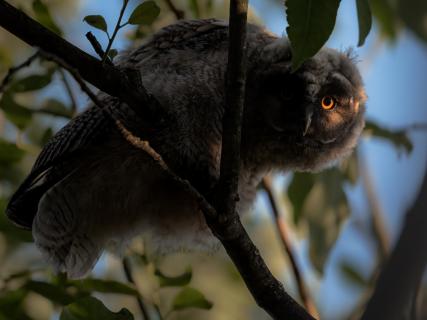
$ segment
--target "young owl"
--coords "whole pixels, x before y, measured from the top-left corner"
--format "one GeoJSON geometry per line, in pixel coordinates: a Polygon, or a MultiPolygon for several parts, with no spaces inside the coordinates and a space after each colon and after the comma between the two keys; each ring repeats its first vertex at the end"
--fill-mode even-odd
{"type": "MultiPolygon", "coordinates": [[[[106,245],[112,242],[120,245],[136,235],[143,235],[149,252],[164,253],[179,250],[209,249],[217,246],[217,242],[209,230],[196,201],[167,176],[146,154],[125,140],[111,119],[97,107],[92,106],[73,120],[55,135],[43,149],[29,175],[11,199],[7,211],[9,218],[21,227],[31,229],[37,246],[58,271],[66,272],[70,277],[81,277],[91,270],[106,245]]],[[[254,200],[257,185],[265,174],[272,170],[316,171],[331,165],[349,154],[355,146],[364,125],[365,95],[360,75],[350,56],[331,49],[323,49],[295,72],[291,73],[291,54],[288,40],[278,37],[255,25],[248,25],[247,42],[248,48],[246,98],[242,128],[241,163],[238,210],[243,213],[254,200]]],[[[143,86],[160,102],[161,110],[169,119],[163,124],[142,125],[128,106],[105,94],[100,94],[99,98],[114,115],[121,118],[128,128],[150,144],[176,173],[187,179],[208,197],[219,176],[219,165],[221,153],[222,117],[226,108],[225,97],[228,42],[228,25],[222,21],[211,19],[178,22],[157,32],[140,47],[122,54],[117,64],[122,68],[139,70],[143,86]]]]}

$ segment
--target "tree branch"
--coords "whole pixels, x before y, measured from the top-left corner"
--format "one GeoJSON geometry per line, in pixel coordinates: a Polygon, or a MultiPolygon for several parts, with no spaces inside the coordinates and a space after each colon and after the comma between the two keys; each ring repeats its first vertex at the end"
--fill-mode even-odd
{"type": "Polygon", "coordinates": [[[302,301],[309,312],[309,313],[315,317],[319,317],[319,314],[315,305],[306,287],[295,257],[293,251],[288,234],[286,223],[283,219],[276,201],[274,197],[271,179],[271,177],[265,176],[262,182],[262,187],[266,192],[270,202],[271,208],[277,229],[279,235],[290,262],[295,278],[300,296],[302,301]]]}
{"type": "Polygon", "coordinates": [[[39,57],[39,52],[37,51],[23,62],[17,66],[9,69],[1,84],[0,85],[0,93],[2,93],[11,80],[14,74],[21,70],[22,69],[31,65],[33,61],[39,57]]]}
{"type": "MultiPolygon", "coordinates": [[[[103,50],[101,45],[93,34],[92,32],[87,32],[86,35],[86,37],[91,44],[95,51],[101,59],[103,59],[105,55],[105,51],[103,50]]],[[[113,64],[111,60],[108,58],[108,54],[104,62],[105,63],[107,63],[111,65],[113,64]]]]}
{"type": "Polygon", "coordinates": [[[244,102],[246,77],[246,35],[247,13],[248,4],[247,0],[231,0],[230,5],[229,38],[229,45],[228,60],[226,80],[226,106],[223,118],[223,126],[221,156],[220,171],[220,178],[218,183],[216,207],[219,212],[224,213],[223,219],[235,214],[238,197],[238,181],[240,169],[241,124],[242,122],[244,102]]]}
{"type": "Polygon", "coordinates": [[[71,105],[71,112],[73,117],[76,115],[77,111],[77,104],[73,91],[67,78],[63,69],[60,68],[59,71],[60,75],[66,91],[69,97],[69,98],[71,105]]]}
{"type": "Polygon", "coordinates": [[[178,21],[185,18],[185,12],[181,10],[176,7],[172,0],[165,0],[165,1],[169,8],[173,13],[178,21]]]}
{"type": "MultiPolygon", "coordinates": [[[[287,319],[296,320],[313,318],[286,293],[282,285],[271,273],[241,223],[236,211],[237,190],[240,158],[240,140],[245,80],[246,17],[247,1],[232,0],[230,7],[230,47],[227,77],[227,110],[224,116],[223,139],[223,155],[221,161],[221,175],[218,192],[216,211],[205,198],[187,181],[174,174],[159,157],[152,157],[170,176],[181,184],[183,188],[196,198],[213,232],[220,240],[242,276],[248,288],[259,305],[263,308],[275,319],[287,319]]],[[[87,89],[83,79],[105,92],[128,104],[135,112],[152,125],[154,121],[161,121],[164,114],[158,115],[161,105],[139,84],[134,85],[123,71],[99,61],[45,28],[3,0],[0,0],[0,25],[30,45],[39,47],[50,54],[52,59],[75,71],[74,75],[83,89],[87,89]]],[[[116,124],[129,142],[145,151],[150,149],[155,154],[147,142],[141,140],[133,135],[117,120],[116,124]]],[[[87,90],[90,97],[99,107],[103,108],[94,94],[87,90]]]]}
{"type": "Polygon", "coordinates": [[[389,237],[384,223],[384,215],[383,210],[377,196],[376,195],[373,181],[364,155],[363,150],[360,150],[358,159],[361,165],[361,169],[362,181],[368,201],[371,213],[372,223],[372,229],[375,236],[377,240],[378,245],[378,249],[380,256],[380,265],[382,265],[389,253],[390,243],[389,237]]]}
{"type": "Polygon", "coordinates": [[[141,117],[141,121],[161,121],[160,117],[165,115],[159,115],[160,106],[156,99],[149,94],[143,87],[130,81],[124,72],[113,66],[103,63],[65,40],[36,21],[31,18],[21,11],[15,8],[3,0],[0,0],[0,26],[7,30],[31,46],[37,47],[49,53],[61,58],[69,65],[79,71],[83,79],[84,79],[99,89],[125,102],[141,117]]]}
{"type": "Polygon", "coordinates": [[[273,276],[253,243],[246,232],[236,211],[236,204],[238,200],[238,182],[240,170],[240,155],[241,133],[245,92],[246,74],[246,33],[248,0],[230,0],[229,37],[229,46],[226,85],[226,108],[223,119],[222,142],[220,172],[220,176],[214,197],[216,212],[220,214],[213,219],[207,215],[206,217],[209,227],[220,240],[228,254],[234,262],[251,293],[260,307],[264,308],[274,319],[314,319],[286,293],[281,283],[273,276]]]}
{"type": "MultiPolygon", "coordinates": [[[[122,260],[122,264],[125,275],[128,282],[131,283],[136,286],[136,284],[133,278],[131,267],[131,264],[128,258],[124,257],[122,260]]],[[[150,320],[149,314],[147,308],[144,303],[140,295],[139,294],[136,298],[140,309],[143,316],[143,320],[150,320]]]]}
{"type": "Polygon", "coordinates": [[[368,304],[363,316],[361,320],[387,319],[390,320],[396,320],[405,319],[409,312],[413,298],[417,291],[418,286],[421,280],[427,264],[427,201],[427,175],[426,175],[416,201],[407,214],[405,224],[396,245],[378,279],[376,287],[372,297],[368,304]]]}

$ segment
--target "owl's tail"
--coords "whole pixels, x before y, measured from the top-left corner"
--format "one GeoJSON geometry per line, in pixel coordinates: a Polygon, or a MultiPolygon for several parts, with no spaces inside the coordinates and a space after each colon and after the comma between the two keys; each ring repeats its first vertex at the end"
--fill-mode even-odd
{"type": "Polygon", "coordinates": [[[36,245],[41,251],[46,258],[53,266],[57,272],[65,272],[71,278],[80,278],[87,274],[93,267],[97,261],[103,249],[103,244],[89,235],[83,221],[78,218],[78,209],[76,206],[77,201],[74,199],[72,190],[66,190],[68,185],[62,183],[58,183],[45,194],[40,201],[38,211],[33,223],[32,231],[36,245]]]}

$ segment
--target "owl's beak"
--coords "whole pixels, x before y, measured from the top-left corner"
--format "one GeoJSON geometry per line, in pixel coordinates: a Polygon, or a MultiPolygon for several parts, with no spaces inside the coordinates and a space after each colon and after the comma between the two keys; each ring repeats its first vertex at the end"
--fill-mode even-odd
{"type": "Polygon", "coordinates": [[[305,124],[303,133],[303,137],[306,136],[307,133],[310,127],[312,121],[313,111],[310,107],[309,109],[307,109],[305,117],[305,124]]]}

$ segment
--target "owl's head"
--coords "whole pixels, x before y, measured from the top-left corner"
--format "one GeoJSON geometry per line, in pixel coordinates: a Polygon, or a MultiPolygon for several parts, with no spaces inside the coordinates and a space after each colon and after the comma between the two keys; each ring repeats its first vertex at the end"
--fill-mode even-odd
{"type": "Polygon", "coordinates": [[[306,61],[295,73],[291,71],[291,58],[289,44],[281,39],[279,44],[275,43],[266,48],[257,67],[249,70],[247,100],[247,119],[244,129],[245,136],[257,144],[264,155],[268,156],[274,166],[306,171],[319,170],[350,154],[355,146],[364,126],[364,117],[366,97],[361,77],[350,52],[343,53],[329,48],[322,49],[316,56],[306,61]]]}

